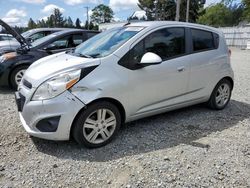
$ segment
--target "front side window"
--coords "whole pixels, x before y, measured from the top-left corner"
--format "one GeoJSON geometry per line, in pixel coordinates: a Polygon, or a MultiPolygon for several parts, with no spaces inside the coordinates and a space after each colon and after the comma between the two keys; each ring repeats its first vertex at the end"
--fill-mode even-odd
{"type": "Polygon", "coordinates": [[[193,51],[195,52],[199,51],[210,50],[215,48],[213,36],[212,32],[196,29],[191,29],[192,39],[193,47],[193,51]]]}
{"type": "Polygon", "coordinates": [[[47,48],[50,50],[57,50],[69,48],[73,48],[80,44],[83,41],[82,36],[81,34],[74,34],[76,35],[72,35],[66,36],[55,41],[48,45],[47,48]]]}
{"type": "Polygon", "coordinates": [[[131,69],[137,69],[143,55],[148,52],[152,52],[158,55],[162,58],[163,61],[169,59],[180,56],[185,54],[185,29],[183,28],[166,28],[154,32],[150,34],[137,44],[120,60],[119,64],[120,64],[131,69]]]}

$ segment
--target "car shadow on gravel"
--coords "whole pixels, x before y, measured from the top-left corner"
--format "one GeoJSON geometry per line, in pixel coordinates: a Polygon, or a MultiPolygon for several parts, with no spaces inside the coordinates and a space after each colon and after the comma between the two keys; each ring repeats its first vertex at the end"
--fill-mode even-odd
{"type": "Polygon", "coordinates": [[[97,161],[102,162],[122,158],[128,156],[140,154],[149,152],[173,147],[182,144],[192,145],[194,147],[200,147],[205,149],[209,149],[210,145],[204,145],[195,141],[198,139],[204,137],[212,133],[222,131],[236,125],[240,121],[250,117],[250,104],[234,100],[232,100],[229,104],[227,108],[221,111],[215,111],[208,109],[202,105],[198,105],[150,117],[135,121],[136,122],[127,123],[121,130],[116,139],[106,146],[95,149],[87,149],[79,146],[73,141],[62,142],[48,141],[36,138],[32,138],[33,141],[38,151],[42,152],[49,155],[55,156],[59,158],[76,160],[81,161],[97,161]]]}
{"type": "Polygon", "coordinates": [[[9,88],[10,87],[0,87],[0,94],[13,94],[15,91],[14,90],[9,88]]]}

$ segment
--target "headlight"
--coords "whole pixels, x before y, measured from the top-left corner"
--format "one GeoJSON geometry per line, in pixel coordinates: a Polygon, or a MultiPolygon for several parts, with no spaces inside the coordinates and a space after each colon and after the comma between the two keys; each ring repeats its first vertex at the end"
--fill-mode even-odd
{"type": "Polygon", "coordinates": [[[0,63],[2,63],[7,60],[11,59],[17,56],[16,52],[11,52],[9,53],[3,54],[0,58],[0,63]]]}
{"type": "Polygon", "coordinates": [[[32,100],[44,100],[53,98],[59,95],[65,91],[66,90],[70,88],[79,81],[81,74],[81,70],[73,70],[75,71],[66,72],[58,75],[46,81],[38,87],[34,94],[32,98],[32,100]]]}

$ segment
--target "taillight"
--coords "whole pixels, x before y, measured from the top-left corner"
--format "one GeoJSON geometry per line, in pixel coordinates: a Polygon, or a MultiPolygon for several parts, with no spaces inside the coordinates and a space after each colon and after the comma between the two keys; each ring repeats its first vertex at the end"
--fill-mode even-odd
{"type": "Polygon", "coordinates": [[[231,53],[232,53],[230,48],[229,50],[228,48],[228,53],[230,58],[231,57],[231,53]]]}

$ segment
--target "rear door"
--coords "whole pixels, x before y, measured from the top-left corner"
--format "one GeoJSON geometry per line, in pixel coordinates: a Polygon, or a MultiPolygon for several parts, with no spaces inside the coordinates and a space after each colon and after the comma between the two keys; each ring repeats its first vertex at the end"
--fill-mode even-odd
{"type": "Polygon", "coordinates": [[[212,32],[204,30],[194,28],[190,28],[191,39],[192,47],[191,45],[192,50],[191,59],[192,57],[190,73],[190,77],[189,92],[192,93],[192,97],[195,98],[201,98],[208,94],[207,93],[206,90],[210,83],[216,75],[218,70],[218,65],[219,65],[216,60],[220,55],[218,54],[218,50],[216,50],[218,47],[218,35],[212,32]]]}

